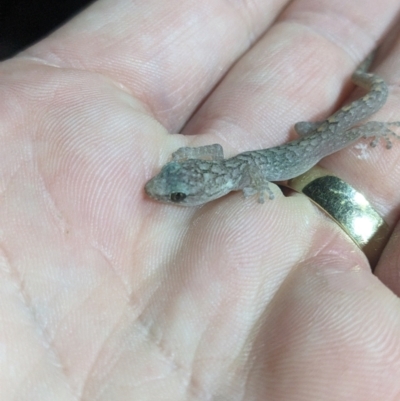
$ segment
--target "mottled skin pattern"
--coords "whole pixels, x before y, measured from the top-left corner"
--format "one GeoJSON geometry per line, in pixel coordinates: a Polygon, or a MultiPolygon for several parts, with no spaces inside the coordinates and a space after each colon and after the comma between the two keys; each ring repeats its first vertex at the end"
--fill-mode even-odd
{"type": "Polygon", "coordinates": [[[159,201],[189,206],[200,205],[223,196],[232,191],[242,190],[245,196],[259,194],[259,202],[263,204],[266,193],[273,200],[273,194],[269,186],[270,181],[283,181],[298,176],[311,168],[323,158],[346,147],[362,137],[375,137],[371,144],[375,146],[380,137],[386,138],[387,148],[391,148],[390,135],[397,135],[388,128],[391,124],[399,126],[400,122],[386,123],[371,121],[357,127],[354,126],[380,109],[386,101],[388,94],[387,85],[378,75],[365,72],[370,63],[370,57],[356,70],[352,77],[354,83],[368,90],[368,93],[361,98],[343,107],[324,121],[315,123],[302,122],[295,124],[295,129],[301,138],[283,145],[267,149],[243,152],[229,159],[224,159],[222,147],[217,144],[194,148],[180,148],[172,156],[172,161],[166,164],[159,173],[146,184],[145,191],[151,197],[159,201]]]}

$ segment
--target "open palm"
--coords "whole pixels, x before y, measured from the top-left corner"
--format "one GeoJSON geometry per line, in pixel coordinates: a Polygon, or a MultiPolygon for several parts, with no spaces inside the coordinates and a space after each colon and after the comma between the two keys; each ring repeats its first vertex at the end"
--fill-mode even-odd
{"type": "Polygon", "coordinates": [[[274,186],[275,200],[262,204],[237,192],[201,207],[188,208],[160,204],[146,197],[143,187],[178,147],[221,143],[228,157],[242,151],[270,147],[295,138],[290,129],[298,120],[317,120],[328,116],[345,98],[351,88],[349,78],[358,63],[390,33],[375,67],[390,85],[391,97],[375,120],[400,120],[398,94],[400,45],[394,16],[400,12],[398,0],[312,1],[146,0],[99,1],[58,31],[12,60],[2,63],[0,71],[1,196],[0,219],[0,400],[219,400],[400,400],[400,303],[396,295],[400,293],[398,216],[400,196],[398,189],[400,144],[395,142],[392,150],[367,148],[366,140],[323,161],[323,165],[362,191],[395,231],[373,276],[364,256],[334,223],[325,217],[302,194],[286,197],[274,186]]]}

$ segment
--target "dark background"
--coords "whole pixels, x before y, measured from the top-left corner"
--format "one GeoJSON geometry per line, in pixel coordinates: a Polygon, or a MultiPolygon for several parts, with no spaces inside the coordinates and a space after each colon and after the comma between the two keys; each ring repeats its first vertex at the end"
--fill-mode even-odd
{"type": "Polygon", "coordinates": [[[62,24],[89,4],[94,0],[0,0],[0,61],[11,57],[16,53],[42,38],[62,24]]]}

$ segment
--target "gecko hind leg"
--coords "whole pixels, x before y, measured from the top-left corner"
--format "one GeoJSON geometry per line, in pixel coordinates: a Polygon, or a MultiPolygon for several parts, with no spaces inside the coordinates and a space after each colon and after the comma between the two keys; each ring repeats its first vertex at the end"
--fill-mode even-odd
{"type": "Polygon", "coordinates": [[[369,146],[376,147],[379,142],[381,138],[386,142],[386,148],[391,149],[393,145],[390,137],[395,137],[396,139],[400,139],[400,135],[399,135],[391,129],[390,130],[389,126],[395,126],[400,127],[400,122],[386,122],[370,121],[362,125],[353,129],[358,131],[363,138],[373,138],[369,146]]]}
{"type": "Polygon", "coordinates": [[[220,160],[224,159],[223,150],[222,146],[218,144],[209,145],[197,147],[182,147],[180,148],[172,154],[172,161],[184,161],[190,159],[196,159],[213,161],[214,160],[220,160]]]}

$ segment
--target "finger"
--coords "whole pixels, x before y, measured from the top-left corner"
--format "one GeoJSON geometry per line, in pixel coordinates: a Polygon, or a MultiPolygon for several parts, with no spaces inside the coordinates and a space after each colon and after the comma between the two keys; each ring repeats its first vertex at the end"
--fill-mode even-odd
{"type": "Polygon", "coordinates": [[[331,253],[306,260],[297,266],[274,297],[274,309],[267,312],[258,336],[253,344],[254,359],[247,388],[253,392],[246,397],[252,399],[251,395],[258,394],[260,399],[294,400],[303,399],[334,400],[339,399],[361,401],[393,398],[391,394],[398,394],[400,389],[398,380],[400,351],[398,344],[400,321],[399,317],[400,305],[398,299],[368,271],[347,258],[341,258],[331,253]]]}
{"type": "Polygon", "coordinates": [[[399,255],[400,225],[398,221],[393,231],[392,236],[386,247],[378,264],[375,270],[375,273],[383,283],[399,297],[400,295],[400,266],[399,255]]]}
{"type": "Polygon", "coordinates": [[[239,2],[228,2],[224,0],[188,1],[173,0],[165,2],[154,0],[129,1],[125,0],[116,3],[112,1],[98,1],[64,27],[39,44],[28,50],[25,54],[40,58],[63,67],[85,69],[105,74],[124,85],[136,96],[145,103],[158,119],[172,131],[177,131],[198,106],[199,102],[204,98],[242,53],[245,52],[274,19],[279,11],[286,5],[287,0],[239,2]]]}
{"type": "Polygon", "coordinates": [[[366,1],[359,0],[351,3],[343,1],[334,2],[326,1],[296,1],[281,16],[277,24],[267,32],[253,48],[239,61],[192,119],[185,129],[185,133],[195,134],[208,132],[219,133],[220,138],[235,142],[233,147],[250,149],[253,141],[262,142],[269,146],[284,141],[283,133],[287,134],[294,123],[301,120],[322,119],[335,109],[336,104],[350,91],[349,77],[359,62],[373,49],[394,20],[394,16],[400,7],[395,0],[386,0],[382,13],[374,0],[366,1]],[[348,40],[349,31],[352,35],[352,41],[348,40]],[[378,12],[380,18],[375,18],[378,12]]]}

